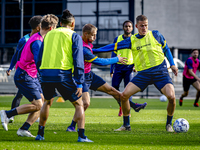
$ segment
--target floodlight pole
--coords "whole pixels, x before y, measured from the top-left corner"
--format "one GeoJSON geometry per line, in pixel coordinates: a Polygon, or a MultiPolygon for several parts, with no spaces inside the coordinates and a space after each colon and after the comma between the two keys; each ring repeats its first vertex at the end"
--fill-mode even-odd
{"type": "Polygon", "coordinates": [[[20,26],[21,30],[21,35],[20,35],[22,39],[23,35],[23,10],[24,4],[24,0],[19,0],[19,8],[21,12],[21,28],[20,26]]]}

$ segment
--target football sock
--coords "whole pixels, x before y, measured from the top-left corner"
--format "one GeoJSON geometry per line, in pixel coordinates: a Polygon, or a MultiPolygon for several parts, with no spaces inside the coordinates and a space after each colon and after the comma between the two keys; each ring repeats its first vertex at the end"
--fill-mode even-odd
{"type": "Polygon", "coordinates": [[[14,108],[8,111],[5,111],[6,114],[8,118],[12,117],[13,116],[18,115],[16,108],[14,108]]]}
{"type": "Polygon", "coordinates": [[[167,114],[167,120],[166,125],[169,124],[171,125],[172,123],[173,116],[168,116],[167,114]]]}
{"type": "Polygon", "coordinates": [[[120,107],[121,107],[121,102],[119,102],[117,101],[120,107]]]}
{"type": "Polygon", "coordinates": [[[134,109],[136,108],[136,104],[134,102],[130,101],[129,102],[131,107],[134,109]]]}
{"type": "Polygon", "coordinates": [[[27,122],[26,121],[20,129],[24,130],[28,130],[29,129],[31,125],[27,122]]]}
{"type": "Polygon", "coordinates": [[[85,139],[86,137],[84,133],[85,129],[78,129],[78,136],[85,139]]]}
{"type": "Polygon", "coordinates": [[[198,100],[200,99],[195,99],[195,102],[193,103],[198,103],[198,100]]]}
{"type": "Polygon", "coordinates": [[[76,124],[76,122],[72,120],[71,125],[70,126],[75,128],[76,124]]]}
{"type": "Polygon", "coordinates": [[[123,123],[124,126],[129,126],[130,124],[129,116],[123,116],[124,125],[123,123]]]}
{"type": "Polygon", "coordinates": [[[41,135],[43,137],[44,136],[44,132],[45,126],[41,126],[39,125],[38,135],[41,135]]]}

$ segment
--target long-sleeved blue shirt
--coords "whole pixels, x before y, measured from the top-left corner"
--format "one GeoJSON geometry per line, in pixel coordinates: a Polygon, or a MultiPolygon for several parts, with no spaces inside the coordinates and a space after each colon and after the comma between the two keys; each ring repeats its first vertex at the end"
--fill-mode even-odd
{"type": "Polygon", "coordinates": [[[8,70],[12,70],[14,66],[15,66],[17,62],[20,58],[21,54],[21,50],[22,51],[25,44],[28,40],[30,37],[30,33],[26,35],[20,39],[17,45],[16,51],[15,52],[12,58],[10,66],[8,70]]]}
{"type": "MultiPolygon", "coordinates": [[[[81,88],[84,81],[84,66],[83,51],[83,47],[82,38],[77,33],[73,33],[72,38],[72,53],[74,69],[73,76],[74,74],[73,78],[75,81],[77,85],[77,88],[81,88]]],[[[71,76],[72,71],[71,69],[69,70],[51,69],[42,69],[40,70],[39,70],[41,77],[41,81],[44,82],[63,82],[69,80],[70,74],[71,76]]],[[[43,46],[41,46],[41,48],[39,52],[38,57],[36,62],[37,68],[39,68],[41,64],[43,51],[43,46]]]]}
{"type": "Polygon", "coordinates": [[[85,61],[93,63],[97,65],[103,66],[113,64],[118,62],[119,61],[118,57],[108,58],[99,58],[93,54],[92,53],[89,48],[85,47],[83,47],[84,59],[85,61]]]}
{"type": "MultiPolygon", "coordinates": [[[[171,52],[167,44],[165,39],[162,34],[158,31],[157,30],[153,30],[152,32],[154,37],[162,46],[163,52],[167,58],[170,64],[170,66],[175,65],[173,59],[171,52]]],[[[117,44],[117,49],[123,49],[127,48],[131,49],[131,41],[130,37],[118,43],[117,44]]],[[[104,52],[117,50],[115,48],[115,43],[111,44],[105,46],[98,49],[95,49],[92,51],[96,52],[100,52],[98,51],[104,52]]],[[[144,37],[145,36],[142,36],[138,34],[135,36],[140,39],[144,37]]]]}

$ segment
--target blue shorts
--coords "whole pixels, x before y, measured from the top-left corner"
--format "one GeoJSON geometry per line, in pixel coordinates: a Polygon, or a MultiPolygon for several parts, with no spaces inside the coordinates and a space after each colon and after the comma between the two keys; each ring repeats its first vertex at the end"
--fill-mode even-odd
{"type": "Polygon", "coordinates": [[[85,82],[83,84],[83,92],[88,92],[90,88],[91,89],[95,91],[101,86],[106,83],[102,78],[98,76],[94,73],[91,71],[89,73],[85,73],[85,82]]]}
{"type": "Polygon", "coordinates": [[[44,96],[44,97],[46,100],[50,100],[51,99],[57,95],[56,92],[56,88],[57,90],[64,99],[65,101],[68,100],[71,102],[73,102],[79,99],[81,96],[79,97],[75,94],[77,90],[77,88],[75,84],[71,78],[69,81],[61,82],[42,82],[42,88],[44,96]]]}
{"type": "Polygon", "coordinates": [[[15,73],[14,78],[15,83],[21,93],[31,102],[31,101],[41,99],[41,94],[43,93],[38,78],[33,78],[27,74],[27,72],[18,67],[15,73]]]}
{"type": "Polygon", "coordinates": [[[134,84],[141,89],[141,92],[144,91],[147,86],[151,84],[154,84],[157,89],[162,93],[161,90],[165,85],[169,83],[173,85],[171,77],[170,77],[167,69],[167,65],[164,63],[162,63],[162,64],[143,71],[138,72],[138,74],[130,81],[134,84]]]}

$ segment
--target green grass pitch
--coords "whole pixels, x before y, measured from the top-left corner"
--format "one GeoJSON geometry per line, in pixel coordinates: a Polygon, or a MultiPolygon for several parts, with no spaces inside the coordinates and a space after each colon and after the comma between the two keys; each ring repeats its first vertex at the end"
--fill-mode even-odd
{"type": "MultiPolygon", "coordinates": [[[[105,150],[109,149],[113,150],[117,149],[122,150],[126,149],[131,150],[139,149],[140,150],[153,150],[157,149],[164,150],[189,150],[200,149],[200,108],[193,107],[193,100],[184,100],[182,108],[178,104],[178,99],[173,121],[179,118],[185,118],[190,123],[190,130],[186,133],[167,133],[165,129],[166,119],[167,111],[166,113],[167,102],[161,102],[157,99],[133,99],[134,102],[142,103],[147,102],[148,104],[146,108],[138,113],[136,113],[132,108],[130,120],[132,131],[115,132],[114,130],[120,127],[123,122],[123,118],[118,116],[118,104],[114,99],[108,98],[91,98],[91,104],[86,112],[85,127],[85,133],[87,137],[95,142],[93,143],[78,143],[77,140],[78,136],[77,133],[72,133],[66,132],[67,127],[71,122],[74,113],[74,109],[71,103],[67,101],[64,103],[59,103],[55,100],[50,110],[50,114],[45,129],[45,141],[37,141],[33,138],[23,137],[18,137],[16,133],[25,121],[28,115],[20,115],[15,117],[14,123],[8,125],[8,131],[4,131],[2,126],[0,129],[0,150],[48,150],[53,149],[59,150],[63,149],[86,150],[90,149],[101,150],[105,150]]],[[[14,96],[0,96],[0,110],[4,109],[9,110],[13,97],[14,96]]],[[[38,123],[34,123],[30,128],[30,130],[33,135],[37,135],[38,123]]],[[[21,104],[29,103],[24,97],[21,102],[21,104]]]]}

